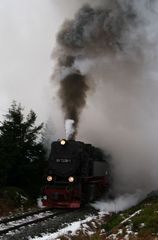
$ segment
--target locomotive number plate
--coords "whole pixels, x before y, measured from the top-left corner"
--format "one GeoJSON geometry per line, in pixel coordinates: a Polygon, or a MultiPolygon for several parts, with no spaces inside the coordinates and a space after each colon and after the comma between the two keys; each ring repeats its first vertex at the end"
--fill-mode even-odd
{"type": "Polygon", "coordinates": [[[71,163],[71,159],[56,159],[56,163],[71,163]]]}

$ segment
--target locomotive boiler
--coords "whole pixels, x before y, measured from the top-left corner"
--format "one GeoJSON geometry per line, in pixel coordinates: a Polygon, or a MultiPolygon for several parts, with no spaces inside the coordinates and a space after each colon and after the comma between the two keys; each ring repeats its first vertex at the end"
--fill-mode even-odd
{"type": "Polygon", "coordinates": [[[111,180],[110,167],[110,155],[104,153],[99,149],[95,147],[90,144],[86,144],[82,142],[73,140],[69,140],[61,139],[63,140],[56,141],[51,144],[51,151],[48,160],[48,167],[45,178],[45,182],[43,190],[43,197],[42,201],[44,206],[56,208],[79,208],[81,205],[83,203],[96,200],[99,197],[104,193],[106,193],[110,187],[111,180]]]}

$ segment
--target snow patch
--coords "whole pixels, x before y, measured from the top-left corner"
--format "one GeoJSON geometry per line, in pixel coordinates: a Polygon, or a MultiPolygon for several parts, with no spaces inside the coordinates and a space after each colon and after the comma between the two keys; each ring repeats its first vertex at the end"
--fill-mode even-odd
{"type": "Polygon", "coordinates": [[[37,206],[40,208],[45,208],[45,206],[43,206],[42,199],[42,197],[38,197],[40,198],[37,198],[37,206]]]}
{"type": "MultiPolygon", "coordinates": [[[[67,235],[71,235],[70,234],[74,235],[77,230],[81,228],[81,225],[92,220],[96,218],[96,216],[89,216],[84,220],[82,220],[76,221],[72,223],[68,226],[64,228],[59,230],[56,232],[51,234],[49,233],[50,234],[45,234],[41,237],[29,238],[29,240],[56,240],[60,237],[59,236],[67,234],[67,235]]],[[[92,234],[92,232],[89,232],[89,234],[92,234]]]]}

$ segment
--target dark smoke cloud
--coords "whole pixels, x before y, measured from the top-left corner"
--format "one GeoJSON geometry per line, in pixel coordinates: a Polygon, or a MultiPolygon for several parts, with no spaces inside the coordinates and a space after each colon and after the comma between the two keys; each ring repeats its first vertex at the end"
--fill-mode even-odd
{"type": "MultiPolygon", "coordinates": [[[[85,106],[86,100],[86,94],[88,90],[88,86],[86,82],[85,76],[81,75],[80,72],[76,72],[78,73],[73,73],[68,75],[60,82],[60,86],[59,95],[62,100],[62,106],[64,110],[65,115],[65,119],[72,119],[75,121],[74,126],[76,128],[78,124],[79,119],[79,115],[81,111],[81,109],[85,106]]],[[[75,130],[74,134],[71,137],[74,139],[77,130],[75,130]]]]}
{"type": "MultiPolygon", "coordinates": [[[[73,20],[68,20],[64,22],[57,36],[58,52],[57,50],[58,64],[58,68],[60,83],[59,96],[61,100],[65,118],[72,119],[75,121],[75,127],[77,129],[80,116],[81,111],[86,103],[87,92],[89,88],[88,77],[80,73],[79,69],[77,69],[75,65],[76,61],[82,61],[86,58],[94,58],[101,55],[115,54],[115,53],[124,51],[126,47],[125,40],[125,36],[137,25],[139,21],[134,8],[130,1],[124,1],[124,4],[116,0],[112,0],[110,1],[102,1],[102,5],[93,7],[87,4],[82,7],[76,14],[73,20]]],[[[75,137],[77,131],[76,129],[74,135],[75,137]]]]}
{"type": "Polygon", "coordinates": [[[122,49],[124,46],[124,38],[125,32],[128,32],[131,28],[136,26],[138,22],[138,18],[132,5],[128,0],[125,5],[118,1],[111,0],[108,5],[103,6],[94,8],[89,5],[83,6],[77,13],[74,20],[67,20],[63,25],[61,30],[58,34],[57,39],[58,42],[67,54],[71,53],[77,57],[82,55],[87,57],[87,54],[93,55],[97,53],[101,54],[103,50],[103,55],[108,51],[116,51],[122,49]]]}

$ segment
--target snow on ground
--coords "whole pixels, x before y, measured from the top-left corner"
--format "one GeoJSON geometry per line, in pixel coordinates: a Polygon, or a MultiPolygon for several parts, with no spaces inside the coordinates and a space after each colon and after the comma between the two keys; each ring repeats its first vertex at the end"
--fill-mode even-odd
{"type": "Polygon", "coordinates": [[[132,225],[130,220],[134,217],[134,216],[139,215],[142,210],[140,208],[139,210],[135,212],[129,216],[121,222],[120,221],[119,227],[116,231],[115,229],[115,233],[113,233],[109,235],[108,235],[106,239],[111,240],[121,240],[119,239],[129,240],[131,236],[136,236],[139,234],[136,232],[132,231],[132,225]],[[128,222],[128,223],[123,229],[120,227],[123,227],[123,224],[128,222]]]}
{"type": "Polygon", "coordinates": [[[11,222],[5,223],[0,223],[0,229],[3,230],[8,229],[10,227],[17,226],[21,224],[25,224],[24,223],[32,221],[38,219],[51,215],[52,215],[52,212],[50,211],[48,211],[46,212],[34,214],[33,216],[28,216],[23,218],[19,220],[12,220],[11,222]]]}
{"type": "MultiPolygon", "coordinates": [[[[29,238],[29,240],[54,240],[59,238],[59,236],[67,234],[67,235],[72,234],[70,235],[74,235],[78,229],[80,229],[82,224],[86,224],[88,222],[93,221],[91,220],[96,219],[96,216],[92,215],[93,216],[89,216],[84,220],[82,220],[76,221],[72,223],[68,226],[62,229],[61,229],[54,233],[50,234],[51,233],[47,234],[43,234],[43,236],[41,237],[29,238]]],[[[89,231],[89,235],[93,233],[89,231]]]]}
{"type": "Polygon", "coordinates": [[[37,206],[40,208],[45,208],[45,206],[43,206],[42,199],[42,197],[38,197],[40,198],[37,198],[37,206]]]}
{"type": "Polygon", "coordinates": [[[137,190],[134,194],[124,194],[117,197],[111,200],[108,199],[104,200],[105,199],[96,202],[92,204],[91,205],[96,209],[101,211],[99,212],[113,212],[118,213],[116,212],[122,211],[131,207],[135,205],[145,198],[146,194],[141,191],[137,190]]]}
{"type": "Polygon", "coordinates": [[[109,214],[109,212],[113,212],[118,213],[116,212],[122,211],[135,205],[142,200],[143,200],[146,195],[147,194],[143,194],[141,191],[137,191],[133,194],[124,194],[119,196],[114,199],[111,200],[103,199],[92,204],[91,205],[95,208],[100,211],[98,216],[94,216],[94,215],[89,216],[84,220],[82,220],[76,221],[61,229],[54,233],[43,234],[43,236],[41,237],[37,237],[31,238],[30,236],[29,240],[60,240],[60,236],[65,235],[71,236],[76,234],[78,230],[82,230],[88,232],[89,235],[95,233],[89,228],[87,223],[90,222],[95,225],[95,220],[100,219],[104,216],[109,214]]]}

